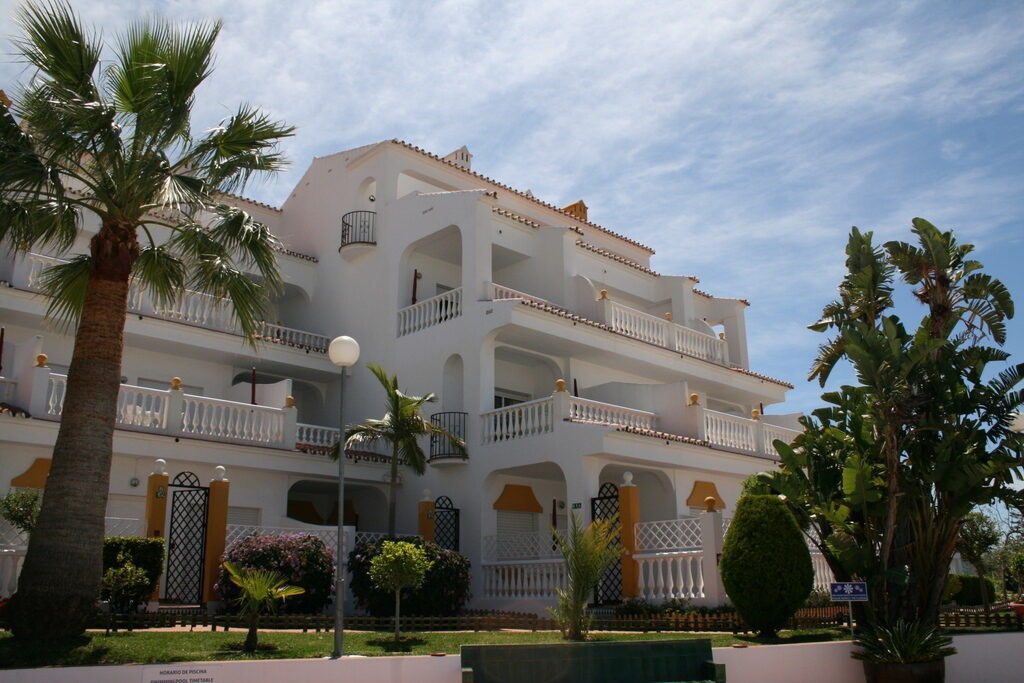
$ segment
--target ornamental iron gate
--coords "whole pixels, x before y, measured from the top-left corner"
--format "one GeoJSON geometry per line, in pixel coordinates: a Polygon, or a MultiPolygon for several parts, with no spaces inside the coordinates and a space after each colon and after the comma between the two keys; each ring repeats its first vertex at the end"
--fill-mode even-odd
{"type": "Polygon", "coordinates": [[[202,486],[198,477],[192,472],[178,473],[170,484],[172,491],[170,524],[168,534],[168,554],[164,597],[168,602],[180,604],[201,604],[202,598],[205,551],[205,542],[209,489],[202,486]]]}
{"type": "MultiPolygon", "coordinates": [[[[621,558],[617,557],[598,583],[594,590],[594,605],[603,605],[620,603],[623,597],[622,588],[622,575],[621,558]]],[[[608,481],[600,487],[598,497],[591,498],[592,521],[607,519],[619,513],[619,495],[617,485],[608,481]]],[[[612,545],[618,549],[621,545],[621,540],[617,537],[612,545]]]]}
{"type": "Polygon", "coordinates": [[[454,507],[450,498],[446,496],[441,496],[436,499],[434,512],[435,534],[435,543],[444,548],[455,551],[459,551],[460,521],[460,510],[454,507]]]}

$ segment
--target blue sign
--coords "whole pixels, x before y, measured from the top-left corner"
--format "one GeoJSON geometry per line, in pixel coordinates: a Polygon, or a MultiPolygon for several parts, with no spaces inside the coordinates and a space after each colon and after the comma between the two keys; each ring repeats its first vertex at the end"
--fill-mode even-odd
{"type": "Polygon", "coordinates": [[[867,582],[832,582],[830,586],[831,601],[836,602],[864,602],[868,601],[867,582]]]}

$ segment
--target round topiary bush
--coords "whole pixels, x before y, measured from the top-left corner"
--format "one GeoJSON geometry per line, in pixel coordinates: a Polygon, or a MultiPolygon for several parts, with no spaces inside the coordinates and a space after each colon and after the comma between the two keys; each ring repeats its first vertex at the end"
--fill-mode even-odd
{"type": "Polygon", "coordinates": [[[719,568],[725,589],[746,624],[763,636],[770,637],[789,620],[811,592],[814,572],[809,552],[799,527],[782,500],[775,496],[751,495],[740,499],[725,539],[719,568]]]}
{"type": "Polygon", "coordinates": [[[332,554],[320,538],[311,534],[296,533],[281,535],[253,535],[234,542],[221,557],[221,565],[216,587],[229,611],[235,611],[240,589],[231,580],[223,565],[225,561],[232,562],[242,570],[259,569],[276,572],[285,577],[287,583],[304,589],[304,593],[287,599],[281,608],[285,613],[319,614],[332,596],[334,577],[334,560],[332,554]]]}
{"type": "Polygon", "coordinates": [[[432,542],[428,542],[418,537],[401,537],[394,539],[381,539],[360,544],[349,555],[348,566],[351,576],[351,589],[357,606],[374,616],[394,616],[394,593],[375,588],[370,578],[370,567],[372,560],[380,551],[381,545],[388,540],[406,541],[422,547],[431,566],[421,586],[414,590],[404,590],[401,594],[401,613],[413,616],[449,616],[457,614],[470,599],[470,562],[465,556],[455,551],[445,549],[432,542]]]}

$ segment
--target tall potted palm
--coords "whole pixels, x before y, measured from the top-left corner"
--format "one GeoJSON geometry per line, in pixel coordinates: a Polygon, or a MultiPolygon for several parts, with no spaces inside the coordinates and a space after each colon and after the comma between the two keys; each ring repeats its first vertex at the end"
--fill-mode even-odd
{"type": "Polygon", "coordinates": [[[222,204],[221,193],[240,189],[253,175],[278,170],[284,163],[276,145],[294,130],[247,105],[199,137],[192,134],[191,115],[197,90],[211,72],[213,47],[222,25],[217,22],[178,26],[156,18],[135,22],[113,43],[100,68],[104,44],[97,33],[84,27],[67,2],[57,0],[23,5],[17,16],[22,35],[15,42],[18,53],[33,69],[32,79],[14,93],[12,105],[0,105],[0,246],[22,253],[35,249],[67,254],[79,238],[88,238],[88,250],[45,272],[41,284],[50,301],[48,311],[76,331],[63,412],[36,532],[32,537],[12,608],[12,626],[17,637],[43,638],[81,633],[97,595],[129,284],[133,280],[160,306],[170,305],[186,286],[231,301],[239,328],[250,338],[264,310],[267,294],[280,285],[273,234],[245,213],[222,204]],[[83,227],[99,225],[90,237],[83,227]]]}
{"type": "MultiPolygon", "coordinates": [[[[388,524],[389,537],[395,537],[396,501],[396,489],[398,481],[398,466],[401,461],[414,469],[417,474],[423,474],[427,460],[419,442],[420,437],[434,435],[447,439],[458,452],[465,455],[466,451],[465,442],[458,436],[424,418],[420,413],[421,408],[435,396],[429,393],[423,396],[412,396],[404,394],[399,388],[397,376],[389,376],[383,368],[374,364],[367,364],[368,368],[380,382],[385,391],[386,413],[381,419],[370,419],[345,431],[345,449],[357,448],[379,441],[387,443],[391,449],[388,524]]],[[[334,449],[333,457],[339,457],[338,448],[334,449]]]]}

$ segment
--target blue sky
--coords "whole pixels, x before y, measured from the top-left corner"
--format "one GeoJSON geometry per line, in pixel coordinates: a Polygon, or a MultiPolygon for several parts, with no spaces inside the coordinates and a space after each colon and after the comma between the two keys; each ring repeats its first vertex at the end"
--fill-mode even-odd
{"type": "MultiPolygon", "coordinates": [[[[818,405],[819,388],[803,381],[820,338],[806,329],[835,291],[843,269],[843,247],[850,225],[873,231],[883,239],[909,238],[910,218],[921,215],[978,247],[977,256],[1024,301],[1024,2],[586,2],[389,2],[209,0],[156,2],[108,0],[73,3],[83,16],[111,37],[126,20],[155,11],[181,19],[224,18],[215,74],[200,94],[197,125],[211,126],[244,100],[298,126],[298,135],[284,146],[294,168],[274,181],[251,186],[247,194],[278,205],[312,157],[396,136],[442,155],[464,144],[474,153],[474,169],[562,206],[583,197],[595,222],[654,246],[653,267],[662,273],[696,274],[710,293],[749,298],[748,321],[752,368],[795,383],[786,409],[807,411],[818,405]]],[[[9,87],[27,74],[4,41],[0,87],[9,87]]],[[[1011,324],[1008,348],[1018,361],[1024,356],[1024,312],[1011,324]]],[[[12,17],[16,2],[0,0],[0,17],[12,17]]]]}

